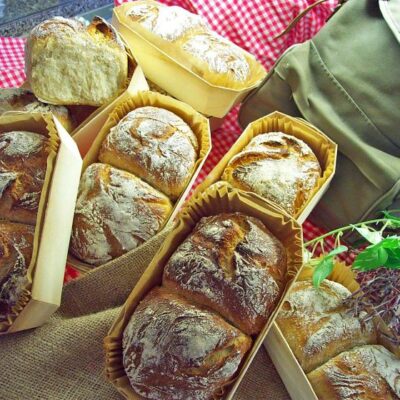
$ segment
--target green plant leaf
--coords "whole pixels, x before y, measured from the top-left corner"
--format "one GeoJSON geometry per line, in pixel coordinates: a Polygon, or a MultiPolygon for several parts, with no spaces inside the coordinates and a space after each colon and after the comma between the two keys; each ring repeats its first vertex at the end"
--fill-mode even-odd
{"type": "MultiPolygon", "coordinates": [[[[391,224],[390,224],[392,228],[400,227],[400,217],[395,216],[388,211],[382,211],[382,213],[386,219],[390,221],[391,224]]],[[[398,209],[397,211],[399,211],[398,209]]]]}
{"type": "Polygon", "coordinates": [[[377,244],[378,243],[382,240],[382,236],[380,232],[378,231],[373,230],[369,229],[366,225],[361,225],[363,226],[359,227],[354,226],[354,229],[363,237],[369,242],[373,244],[377,244]]]}
{"type": "Polygon", "coordinates": [[[329,276],[333,269],[333,257],[325,257],[318,263],[314,270],[312,279],[314,287],[318,288],[323,280],[327,278],[329,276]]]}
{"type": "Polygon", "coordinates": [[[384,265],[386,268],[393,269],[400,269],[400,252],[399,248],[398,250],[387,249],[388,257],[384,265]]]}
{"type": "Polygon", "coordinates": [[[349,249],[344,245],[341,245],[335,248],[331,251],[328,253],[326,257],[332,257],[344,252],[345,252],[349,249]]]}
{"type": "Polygon", "coordinates": [[[380,242],[378,244],[368,247],[363,251],[358,254],[353,264],[352,268],[362,271],[367,271],[372,270],[384,265],[388,258],[388,254],[385,248],[382,247],[380,242]]]}

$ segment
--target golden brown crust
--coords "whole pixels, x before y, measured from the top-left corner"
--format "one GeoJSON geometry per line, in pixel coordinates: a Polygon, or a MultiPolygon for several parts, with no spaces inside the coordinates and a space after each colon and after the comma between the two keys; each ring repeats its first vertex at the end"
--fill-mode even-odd
{"type": "Polygon", "coordinates": [[[15,305],[21,290],[27,282],[26,277],[26,272],[30,264],[33,249],[34,227],[29,225],[20,224],[0,221],[0,320],[4,319],[9,312],[12,306],[15,305]]]}
{"type": "Polygon", "coordinates": [[[128,113],[108,134],[101,147],[99,154],[100,161],[130,172],[139,177],[174,200],[178,198],[188,183],[194,171],[199,146],[196,136],[188,125],[178,116],[168,110],[156,107],[147,106],[138,108],[128,113]]]}
{"type": "Polygon", "coordinates": [[[329,361],[317,369],[308,374],[308,378],[315,392],[320,400],[375,400],[380,399],[391,400],[400,398],[400,360],[381,345],[358,347],[350,351],[342,353],[329,361]]]}
{"type": "Polygon", "coordinates": [[[222,180],[227,181],[235,187],[244,190],[253,192],[279,205],[292,215],[299,211],[309,198],[316,185],[321,174],[321,168],[317,158],[308,145],[295,137],[281,132],[270,132],[255,136],[245,148],[230,160],[222,176],[222,180]]]}
{"type": "Polygon", "coordinates": [[[167,197],[133,175],[104,164],[96,163],[91,165],[86,169],[81,178],[72,231],[70,250],[72,254],[88,264],[99,265],[117,257],[137,247],[155,235],[162,227],[172,209],[172,205],[167,197]]]}
{"type": "Polygon", "coordinates": [[[296,282],[292,287],[284,302],[276,320],[291,349],[305,372],[311,371],[339,353],[350,349],[358,345],[376,343],[377,339],[376,330],[372,321],[362,323],[362,315],[358,318],[354,317],[342,303],[345,298],[350,295],[349,291],[339,283],[327,280],[323,281],[319,289],[314,288],[312,282],[307,280],[296,282]]]}
{"type": "Polygon", "coordinates": [[[113,100],[126,88],[128,75],[128,58],[123,44],[118,34],[112,26],[97,16],[87,28],[79,20],[55,17],[39,24],[28,35],[25,54],[26,68],[26,75],[31,88],[37,98],[47,103],[63,105],[81,105],[100,106],[113,100]]]}
{"type": "Polygon", "coordinates": [[[0,132],[0,218],[7,219],[11,221],[31,224],[35,224],[42,189],[45,177],[47,165],[48,149],[48,139],[44,136],[38,133],[23,131],[0,132]]]}
{"type": "Polygon", "coordinates": [[[64,106],[57,106],[48,104],[41,102],[28,90],[18,88],[16,89],[2,89],[0,93],[0,114],[10,111],[25,111],[30,112],[53,113],[69,133],[74,129],[75,125],[68,108],[64,106]]]}
{"type": "Polygon", "coordinates": [[[202,400],[214,399],[217,394],[222,394],[224,386],[230,383],[238,370],[245,355],[251,346],[251,339],[229,324],[216,314],[204,308],[198,306],[162,288],[155,288],[145,297],[137,307],[124,331],[123,338],[123,360],[125,371],[135,392],[148,399],[177,400],[197,399],[202,400]]]}
{"type": "Polygon", "coordinates": [[[217,312],[247,334],[257,334],[261,331],[280,298],[286,282],[286,252],[282,245],[258,219],[238,213],[203,217],[191,233],[170,258],[164,270],[163,283],[166,287],[179,293],[192,300],[209,307],[217,312]]]}

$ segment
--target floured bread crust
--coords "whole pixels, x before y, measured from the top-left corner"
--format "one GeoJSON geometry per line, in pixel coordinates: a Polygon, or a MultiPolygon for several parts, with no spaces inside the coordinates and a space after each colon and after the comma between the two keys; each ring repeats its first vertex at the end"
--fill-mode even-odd
{"type": "Polygon", "coordinates": [[[230,160],[222,176],[222,180],[226,181],[235,187],[244,190],[253,192],[279,205],[291,215],[295,215],[307,201],[315,188],[321,175],[321,168],[317,158],[308,145],[296,137],[279,132],[270,132],[255,136],[245,148],[230,160]]]}
{"type": "Polygon", "coordinates": [[[125,329],[123,336],[123,363],[126,374],[134,391],[146,399],[163,400],[210,400],[220,396],[224,387],[233,379],[245,355],[251,346],[251,339],[229,324],[218,315],[204,308],[196,306],[190,302],[162,288],[154,288],[138,305],[125,329]]]}
{"type": "Polygon", "coordinates": [[[164,270],[163,284],[172,290],[178,291],[188,298],[215,310],[241,330],[250,335],[259,333],[266,323],[282,295],[287,278],[286,273],[287,267],[286,252],[282,244],[258,219],[239,213],[223,214],[202,218],[193,231],[172,255],[164,270]]]}
{"type": "Polygon", "coordinates": [[[130,173],[117,169],[105,164],[97,163],[91,165],[86,169],[81,178],[72,231],[70,249],[72,254],[88,264],[101,265],[137,247],[155,235],[161,228],[172,209],[172,205],[168,198],[149,185],[130,173]]]}
{"type": "Polygon", "coordinates": [[[25,223],[35,225],[41,193],[45,178],[47,166],[47,160],[49,152],[48,143],[48,138],[43,135],[37,133],[25,131],[13,131],[0,133],[0,217],[11,221],[25,223]]]}
{"type": "Polygon", "coordinates": [[[63,105],[83,105],[100,106],[116,98],[125,88],[127,84],[128,68],[128,59],[122,42],[114,28],[99,17],[95,17],[91,24],[87,28],[78,20],[55,17],[39,24],[29,34],[26,47],[26,74],[32,90],[38,99],[47,103],[63,105]]]}
{"type": "Polygon", "coordinates": [[[168,110],[156,107],[147,106],[138,108],[130,112],[114,127],[110,131],[102,145],[99,154],[99,160],[132,173],[144,180],[174,200],[178,198],[188,183],[193,173],[198,155],[199,146],[197,138],[189,126],[177,115],[168,110]]]}

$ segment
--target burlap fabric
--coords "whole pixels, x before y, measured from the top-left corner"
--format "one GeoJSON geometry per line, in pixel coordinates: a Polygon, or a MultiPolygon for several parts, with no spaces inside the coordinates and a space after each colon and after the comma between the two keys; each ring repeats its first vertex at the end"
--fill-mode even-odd
{"type": "MultiPolygon", "coordinates": [[[[143,246],[143,250],[133,256],[128,254],[108,264],[65,286],[61,308],[51,319],[47,325],[33,330],[0,337],[0,400],[118,400],[122,398],[114,388],[104,379],[103,372],[104,359],[103,340],[113,320],[117,315],[121,306],[167,234],[167,229],[164,234],[154,238],[143,246]]],[[[241,400],[259,400],[263,399],[286,400],[290,398],[285,389],[265,350],[261,348],[239,389],[234,399],[241,400]]]]}

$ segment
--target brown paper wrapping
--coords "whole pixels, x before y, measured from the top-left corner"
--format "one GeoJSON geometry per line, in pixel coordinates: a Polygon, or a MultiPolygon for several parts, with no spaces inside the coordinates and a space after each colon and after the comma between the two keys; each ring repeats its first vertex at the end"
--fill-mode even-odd
{"type": "MultiPolygon", "coordinates": [[[[191,69],[190,62],[180,53],[177,45],[165,41],[150,33],[138,24],[131,21],[124,15],[131,6],[130,2],[114,8],[112,22],[130,48],[149,79],[173,96],[191,105],[198,111],[208,116],[224,117],[234,105],[240,102],[249,92],[260,84],[266,73],[261,64],[250,54],[241,49],[249,63],[251,71],[251,79],[239,88],[234,88],[226,79],[210,72],[204,71],[205,77],[201,76],[191,69]]],[[[141,3],[153,3],[150,1],[141,1],[141,3]]]]}
{"type": "MultiPolygon", "coordinates": [[[[328,137],[307,122],[298,118],[291,117],[285,114],[278,112],[274,112],[249,124],[231,148],[209,174],[205,180],[196,188],[195,194],[199,193],[220,179],[229,161],[237,154],[243,150],[254,137],[262,133],[273,132],[280,131],[296,137],[308,144],[318,158],[322,171],[322,175],[319,179],[316,187],[307,201],[299,211],[294,216],[297,221],[303,223],[328,187],[331,180],[334,174],[336,165],[337,145],[331,141],[328,137]]],[[[248,192],[260,204],[264,203],[264,198],[252,192],[248,192]]]]}
{"type": "Polygon", "coordinates": [[[45,178],[39,204],[34,234],[32,259],[27,270],[27,282],[24,289],[21,292],[17,303],[12,307],[12,311],[8,316],[6,321],[0,322],[0,332],[6,332],[31,299],[31,289],[34,276],[39,244],[49,192],[49,187],[52,177],[59,144],[59,139],[57,131],[52,118],[50,114],[15,112],[11,112],[0,117],[0,132],[4,132],[16,130],[21,130],[39,133],[48,137],[48,143],[49,153],[47,159],[47,164],[45,178]]]}
{"type": "MultiPolygon", "coordinates": [[[[104,140],[112,128],[128,113],[136,108],[146,106],[152,106],[166,109],[181,117],[191,128],[198,140],[199,146],[199,151],[198,158],[195,164],[194,171],[185,189],[175,203],[172,211],[164,226],[170,223],[175,217],[188,194],[211,149],[211,135],[208,120],[188,105],[172,98],[155,92],[146,91],[144,92],[139,92],[120,103],[118,105],[109,116],[106,123],[98,134],[92,145],[84,158],[82,172],[83,173],[90,164],[97,162],[100,149],[104,140]]],[[[69,264],[82,272],[86,272],[93,269],[94,267],[78,260],[70,254],[68,260],[69,264]]],[[[141,245],[137,248],[128,253],[140,251],[141,245]]]]}
{"type": "Polygon", "coordinates": [[[133,390],[125,373],[122,362],[122,334],[136,307],[144,296],[154,287],[161,284],[164,267],[170,257],[180,244],[193,229],[196,224],[202,217],[225,212],[241,212],[260,219],[283,244],[287,250],[288,260],[288,281],[282,298],[261,333],[255,338],[252,348],[246,357],[238,374],[231,386],[227,388],[224,398],[231,399],[240,383],[269,330],[282,303],[284,297],[301,268],[302,264],[302,232],[300,227],[288,214],[283,214],[271,204],[261,207],[246,198],[239,192],[226,185],[219,187],[214,187],[192,199],[182,211],[173,231],[169,234],[158,252],[131,293],[117,318],[114,322],[104,343],[106,354],[106,377],[127,399],[142,399],[133,390]]]}
{"type": "MultiPolygon", "coordinates": [[[[301,400],[318,400],[318,399],[307,377],[281,331],[277,323],[273,322],[273,326],[265,340],[264,344],[291,397],[301,400]]],[[[335,262],[333,272],[326,278],[330,280],[341,284],[353,293],[361,287],[355,279],[355,274],[353,270],[345,264],[341,262],[335,262]]],[[[312,279],[314,268],[306,265],[301,270],[296,280],[308,280],[312,279]]],[[[399,357],[400,357],[400,350],[391,344],[388,340],[381,336],[378,339],[378,343],[383,345],[399,357]]],[[[387,331],[388,329],[380,317],[374,317],[374,324],[387,331]]]]}

